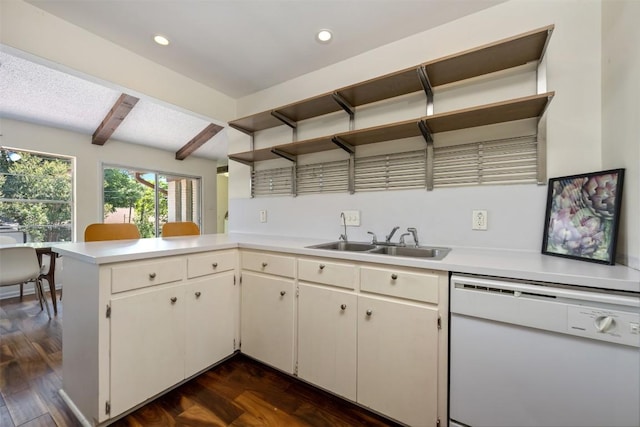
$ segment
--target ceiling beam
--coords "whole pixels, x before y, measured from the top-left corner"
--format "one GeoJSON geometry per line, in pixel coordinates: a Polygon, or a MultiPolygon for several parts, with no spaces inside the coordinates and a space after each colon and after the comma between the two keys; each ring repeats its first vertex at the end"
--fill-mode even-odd
{"type": "Polygon", "coordinates": [[[224,127],[211,123],[202,131],[192,139],[176,152],[175,158],[178,160],[183,160],[195,151],[205,143],[217,134],[224,127]]]}
{"type": "Polygon", "coordinates": [[[104,145],[118,127],[136,104],[139,100],[139,98],[123,93],[122,93],[102,122],[95,131],[92,137],[92,144],[99,145],[104,145]]]}

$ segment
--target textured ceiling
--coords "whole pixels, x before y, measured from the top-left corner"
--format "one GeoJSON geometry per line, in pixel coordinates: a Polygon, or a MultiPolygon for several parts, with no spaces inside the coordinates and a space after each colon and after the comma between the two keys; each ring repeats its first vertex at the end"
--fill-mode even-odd
{"type": "MultiPolygon", "coordinates": [[[[0,116],[50,126],[62,128],[90,135],[95,131],[121,94],[120,90],[43,65],[0,50],[0,116]]],[[[113,134],[111,138],[123,141],[175,152],[204,129],[210,122],[205,119],[169,106],[158,101],[142,98],[113,134]]],[[[227,148],[226,131],[222,131],[197,150],[193,155],[213,159],[220,159],[222,164],[226,163],[227,148]]]]}

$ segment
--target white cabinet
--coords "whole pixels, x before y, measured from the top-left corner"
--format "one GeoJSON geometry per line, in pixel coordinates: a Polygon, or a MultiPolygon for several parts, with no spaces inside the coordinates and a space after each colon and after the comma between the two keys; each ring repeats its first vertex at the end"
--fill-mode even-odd
{"type": "Polygon", "coordinates": [[[298,306],[298,373],[299,377],[316,385],[351,400],[356,401],[356,349],[357,338],[356,333],[357,295],[353,292],[300,283],[299,287],[298,306]]]}
{"type": "Polygon", "coordinates": [[[447,373],[446,351],[447,345],[447,332],[442,327],[440,319],[447,316],[447,273],[426,270],[375,265],[338,263],[323,259],[302,258],[298,262],[298,375],[305,380],[406,424],[420,426],[436,426],[439,419],[446,419],[447,373]]]}
{"type": "Polygon", "coordinates": [[[159,289],[152,288],[135,294],[124,293],[111,299],[111,351],[110,376],[111,414],[121,413],[179,382],[184,379],[185,308],[186,304],[184,285],[176,285],[159,289]]]}
{"type": "Polygon", "coordinates": [[[439,420],[447,420],[447,354],[448,332],[446,321],[448,314],[448,278],[446,272],[386,266],[362,265],[360,273],[360,293],[358,303],[358,369],[357,402],[409,425],[436,426],[439,420]]]}
{"type": "Polygon", "coordinates": [[[69,257],[65,264],[70,268],[62,274],[65,285],[65,332],[63,336],[63,399],[71,404],[90,423],[101,424],[169,389],[233,353],[237,339],[239,316],[239,293],[235,278],[238,264],[237,250],[171,256],[146,260],[97,265],[69,257]]]}
{"type": "Polygon", "coordinates": [[[236,334],[236,321],[238,309],[238,300],[235,283],[235,271],[228,271],[189,282],[186,286],[185,299],[186,307],[185,338],[185,377],[191,376],[233,353],[236,334]]]}
{"type": "Polygon", "coordinates": [[[435,425],[438,417],[438,307],[425,307],[414,304],[371,297],[360,296],[358,303],[358,317],[357,402],[409,425],[435,425]]]}
{"type": "Polygon", "coordinates": [[[251,272],[244,270],[242,274],[241,305],[241,348],[242,352],[263,362],[288,373],[294,373],[294,319],[295,288],[293,279],[251,272]]]}
{"type": "Polygon", "coordinates": [[[241,287],[241,348],[242,352],[265,363],[290,374],[294,372],[295,302],[295,257],[255,251],[241,251],[242,278],[241,287]]]}

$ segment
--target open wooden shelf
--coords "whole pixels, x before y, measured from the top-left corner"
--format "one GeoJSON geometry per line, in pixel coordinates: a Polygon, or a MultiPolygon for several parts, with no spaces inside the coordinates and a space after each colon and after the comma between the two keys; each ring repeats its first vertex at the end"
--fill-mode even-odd
{"type": "Polygon", "coordinates": [[[333,138],[337,138],[353,146],[357,146],[418,136],[422,135],[418,123],[423,122],[432,134],[531,118],[540,118],[545,111],[555,92],[548,92],[543,94],[535,95],[427,116],[405,121],[345,132],[323,137],[295,142],[257,150],[229,155],[229,159],[247,163],[278,158],[280,157],[271,150],[278,150],[292,156],[320,152],[339,148],[336,144],[332,142],[333,138]]]}
{"type": "Polygon", "coordinates": [[[257,131],[283,125],[283,122],[273,115],[282,115],[294,123],[307,119],[339,111],[344,108],[334,99],[336,95],[345,100],[350,106],[354,107],[419,91],[425,90],[418,73],[423,67],[428,77],[431,87],[435,87],[522,65],[542,58],[554,26],[550,25],[506,39],[422,64],[342,88],[332,92],[323,94],[280,107],[235,120],[229,123],[230,127],[251,135],[257,131]]]}

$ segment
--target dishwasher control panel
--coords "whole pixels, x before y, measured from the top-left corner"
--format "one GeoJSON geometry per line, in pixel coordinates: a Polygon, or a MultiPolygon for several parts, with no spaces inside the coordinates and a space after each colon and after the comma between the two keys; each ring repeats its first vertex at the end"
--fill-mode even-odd
{"type": "Polygon", "coordinates": [[[567,307],[568,313],[568,333],[575,335],[617,343],[631,346],[640,347],[640,314],[633,312],[612,310],[585,306],[570,305],[567,307]]]}

